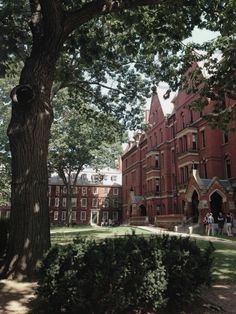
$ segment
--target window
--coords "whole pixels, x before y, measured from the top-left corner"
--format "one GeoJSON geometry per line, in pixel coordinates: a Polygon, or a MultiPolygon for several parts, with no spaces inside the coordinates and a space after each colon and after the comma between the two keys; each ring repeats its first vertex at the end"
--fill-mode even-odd
{"type": "Polygon", "coordinates": [[[114,211],[113,214],[112,219],[113,217],[113,221],[118,221],[118,211],[114,211]]]}
{"type": "Polygon", "coordinates": [[[188,149],[187,141],[187,137],[186,134],[183,138],[183,150],[185,153],[188,149]]]}
{"type": "Polygon", "coordinates": [[[181,114],[181,119],[182,129],[185,128],[185,117],[183,111],[181,114]]]}
{"type": "Polygon", "coordinates": [[[183,140],[181,137],[179,140],[179,152],[183,152],[183,140]]]}
{"type": "Polygon", "coordinates": [[[56,186],[55,193],[57,195],[61,194],[60,193],[60,186],[56,186]]]}
{"type": "Polygon", "coordinates": [[[197,149],[197,135],[193,133],[192,136],[192,149],[195,150],[197,149]]]}
{"type": "Polygon", "coordinates": [[[96,183],[97,182],[99,182],[99,176],[97,175],[92,175],[91,178],[92,181],[96,183]]]}
{"type": "Polygon", "coordinates": [[[155,166],[158,170],[159,168],[159,155],[156,155],[155,158],[155,166]]]}
{"type": "Polygon", "coordinates": [[[58,211],[54,211],[54,220],[58,220],[58,211]]]}
{"type": "Polygon", "coordinates": [[[111,176],[111,181],[116,182],[117,180],[117,176],[111,176]]]}
{"type": "Polygon", "coordinates": [[[162,153],[161,156],[161,164],[163,170],[164,167],[164,153],[162,153]]]}
{"type": "MultiPolygon", "coordinates": [[[[104,187],[104,194],[108,194],[109,192],[109,188],[108,187],[104,187]]],[[[127,177],[126,176],[126,178],[127,178],[127,177]]]]}
{"type": "Polygon", "coordinates": [[[80,220],[82,221],[86,221],[86,211],[81,211],[80,214],[80,220]]]}
{"type": "Polygon", "coordinates": [[[163,132],[161,128],[160,130],[160,138],[161,144],[163,141],[163,132]]]}
{"type": "Polygon", "coordinates": [[[205,131],[203,131],[205,130],[201,131],[201,137],[202,143],[202,147],[203,149],[206,145],[205,140],[205,131]]]}
{"type": "Polygon", "coordinates": [[[93,194],[98,194],[98,188],[97,187],[93,187],[93,194]]]}
{"type": "Polygon", "coordinates": [[[93,198],[92,201],[92,207],[96,208],[97,206],[98,208],[98,199],[97,198],[93,198]]]}
{"type": "Polygon", "coordinates": [[[72,220],[75,221],[76,221],[77,216],[77,212],[76,211],[72,211],[72,220]]]}
{"type": "Polygon", "coordinates": [[[229,157],[227,157],[226,161],[225,159],[226,167],[226,174],[227,178],[231,178],[231,161],[229,157]]]}
{"type": "Polygon", "coordinates": [[[76,195],[77,193],[77,187],[73,187],[73,194],[76,195]]]}
{"type": "Polygon", "coordinates": [[[109,200],[110,199],[106,198],[104,204],[107,209],[109,206],[109,200]]]}
{"type": "Polygon", "coordinates": [[[87,187],[82,187],[82,195],[87,195],[87,187]]]}
{"type": "Polygon", "coordinates": [[[207,163],[205,160],[203,163],[204,179],[205,177],[207,179],[208,178],[207,169],[207,163]]]}
{"type": "Polygon", "coordinates": [[[64,221],[66,220],[66,211],[62,211],[61,215],[62,213],[61,217],[61,220],[64,221]]]}
{"type": "Polygon", "coordinates": [[[59,198],[57,196],[55,199],[55,207],[59,207],[59,198]]]}
{"type": "Polygon", "coordinates": [[[71,202],[73,208],[77,207],[77,198],[73,198],[72,197],[71,202]]]}
{"type": "Polygon", "coordinates": [[[87,198],[82,198],[81,201],[81,207],[87,207],[87,198]]]}
{"type": "Polygon", "coordinates": [[[103,214],[102,218],[104,221],[109,219],[109,212],[108,211],[104,211],[103,214]]]}
{"type": "Polygon", "coordinates": [[[67,189],[66,186],[63,186],[62,193],[65,194],[67,193],[67,189]]]}
{"type": "Polygon", "coordinates": [[[67,202],[66,198],[63,198],[62,201],[62,207],[65,208],[67,203],[67,202]]]}
{"type": "Polygon", "coordinates": [[[48,189],[48,193],[50,196],[51,192],[51,186],[49,186],[48,189]]]}
{"type": "Polygon", "coordinates": [[[10,218],[10,211],[6,211],[6,218],[10,218]]]}
{"type": "Polygon", "coordinates": [[[118,195],[118,188],[113,188],[113,195],[118,195]]]}
{"type": "Polygon", "coordinates": [[[160,192],[160,178],[158,178],[160,177],[156,178],[156,192],[160,192]]]}
{"type": "Polygon", "coordinates": [[[190,110],[190,123],[194,122],[193,121],[193,112],[194,111],[190,110]]]}
{"type": "Polygon", "coordinates": [[[116,209],[118,206],[118,199],[116,198],[114,199],[113,200],[113,205],[116,209]]]}
{"type": "Polygon", "coordinates": [[[224,144],[228,143],[228,132],[224,132],[223,135],[223,142],[224,144]]]}
{"type": "Polygon", "coordinates": [[[87,175],[88,174],[82,174],[81,177],[82,181],[87,181],[88,180],[87,175]]]}

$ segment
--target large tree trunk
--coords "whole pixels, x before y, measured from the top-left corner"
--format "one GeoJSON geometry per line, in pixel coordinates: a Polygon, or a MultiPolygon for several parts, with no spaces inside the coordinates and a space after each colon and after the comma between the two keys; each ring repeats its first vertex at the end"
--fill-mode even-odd
{"type": "Polygon", "coordinates": [[[30,278],[34,276],[36,266],[43,254],[50,246],[50,234],[49,215],[47,191],[48,191],[48,174],[47,165],[48,145],[51,125],[53,118],[53,114],[50,105],[50,93],[52,85],[56,60],[55,56],[51,57],[45,50],[40,53],[32,54],[26,62],[20,78],[20,85],[12,91],[12,117],[9,125],[8,132],[12,157],[12,190],[11,201],[10,232],[9,241],[4,272],[5,276],[24,277],[30,278]]]}

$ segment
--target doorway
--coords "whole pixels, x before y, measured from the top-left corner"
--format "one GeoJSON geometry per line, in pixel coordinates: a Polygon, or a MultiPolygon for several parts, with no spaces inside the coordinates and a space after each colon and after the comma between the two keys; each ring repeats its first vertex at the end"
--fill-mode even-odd
{"type": "Polygon", "coordinates": [[[91,211],[91,225],[95,225],[94,224],[98,225],[99,221],[99,212],[97,211],[91,211]]]}
{"type": "Polygon", "coordinates": [[[192,195],[191,203],[192,213],[192,222],[194,223],[198,223],[199,215],[198,206],[199,202],[198,195],[196,191],[194,191],[192,195]]]}
{"type": "Polygon", "coordinates": [[[217,218],[219,214],[219,212],[222,212],[223,208],[223,199],[221,195],[217,192],[215,192],[211,195],[210,200],[211,211],[213,214],[214,220],[217,221],[217,218]]]}

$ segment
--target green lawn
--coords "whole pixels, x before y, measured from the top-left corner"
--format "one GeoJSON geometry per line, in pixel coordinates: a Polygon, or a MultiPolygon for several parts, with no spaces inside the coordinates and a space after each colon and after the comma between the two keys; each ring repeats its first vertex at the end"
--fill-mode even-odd
{"type": "MultiPolygon", "coordinates": [[[[235,283],[236,281],[236,244],[222,243],[216,243],[214,242],[213,244],[215,248],[214,254],[213,273],[213,280],[219,284],[226,284],[235,283]]],[[[206,247],[207,243],[207,241],[203,241],[197,240],[197,244],[202,248],[206,247]]]]}
{"type": "MultiPolygon", "coordinates": [[[[114,227],[104,227],[78,226],[73,227],[52,227],[51,232],[51,238],[52,244],[64,244],[71,243],[78,235],[88,237],[94,239],[101,239],[109,237],[122,236],[130,234],[131,235],[134,231],[136,235],[152,235],[152,233],[135,227],[124,226],[114,227]]],[[[232,283],[236,282],[236,244],[222,243],[214,243],[213,244],[215,248],[214,255],[213,274],[213,278],[214,282],[221,283],[232,283]]],[[[206,247],[208,241],[201,240],[197,240],[197,244],[202,248],[206,247]]],[[[234,238],[230,238],[231,240],[235,240],[235,236],[234,238]]]]}
{"type": "Polygon", "coordinates": [[[143,230],[133,227],[126,226],[112,227],[106,227],[102,228],[102,227],[80,226],[76,226],[74,227],[53,227],[51,230],[51,238],[52,244],[63,244],[70,243],[78,236],[85,236],[91,238],[97,239],[101,239],[109,237],[122,236],[130,234],[130,235],[134,232],[138,235],[143,235],[152,234],[148,231],[143,230]]]}

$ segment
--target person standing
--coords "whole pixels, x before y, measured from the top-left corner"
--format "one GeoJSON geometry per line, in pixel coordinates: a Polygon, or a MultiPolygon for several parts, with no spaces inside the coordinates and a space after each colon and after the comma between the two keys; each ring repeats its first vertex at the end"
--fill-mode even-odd
{"type": "Polygon", "coordinates": [[[227,234],[228,236],[232,236],[232,215],[229,213],[227,213],[226,218],[226,226],[227,234]]]}
{"type": "Polygon", "coordinates": [[[211,233],[212,236],[214,236],[214,218],[212,213],[210,213],[208,217],[208,237],[211,233]]]}
{"type": "Polygon", "coordinates": [[[217,218],[218,222],[218,234],[221,235],[223,234],[223,231],[225,220],[224,216],[222,212],[219,212],[219,214],[217,218]]]}
{"type": "Polygon", "coordinates": [[[208,234],[208,221],[209,213],[207,213],[204,218],[203,220],[204,230],[205,234],[208,234]]]}

